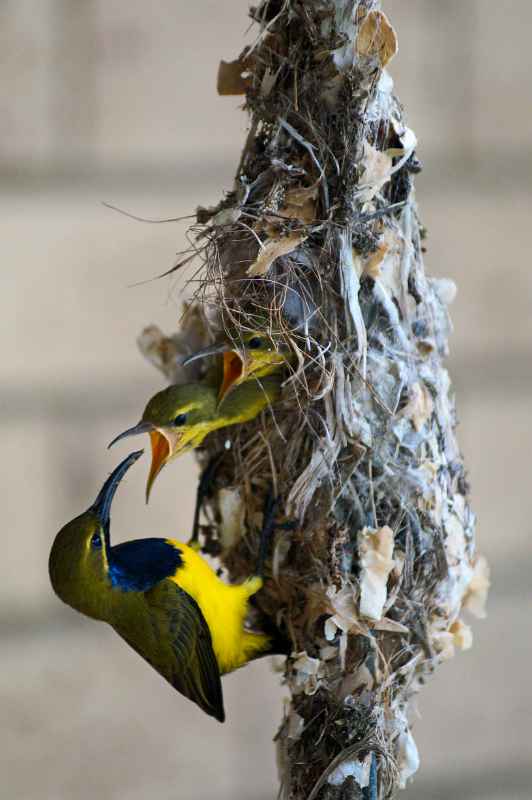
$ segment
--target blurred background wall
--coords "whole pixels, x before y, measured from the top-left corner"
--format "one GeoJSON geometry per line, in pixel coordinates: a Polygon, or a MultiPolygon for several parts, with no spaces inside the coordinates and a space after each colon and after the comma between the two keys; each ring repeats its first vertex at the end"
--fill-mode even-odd
{"type": "MultiPolygon", "coordinates": [[[[161,377],[138,355],[134,338],[152,321],[168,332],[176,328],[180,284],[172,278],[130,287],[169,268],[185,242],[183,224],[142,225],[102,207],[102,199],[146,217],[174,217],[215,202],[230,185],[247,125],[236,99],[218,98],[214,90],[218,61],[237,56],[247,32],[246,0],[180,2],[167,0],[2,0],[0,7],[0,161],[2,374],[1,378],[2,506],[3,533],[0,590],[0,716],[0,796],[13,800],[166,800],[170,799],[266,800],[276,795],[273,735],[281,715],[283,693],[269,663],[258,663],[224,680],[228,721],[223,728],[182,699],[124,645],[112,631],[71,612],[52,596],[47,577],[47,554],[57,528],[91,503],[103,479],[122,454],[104,447],[116,433],[137,420],[147,397],[162,385],[161,377]]],[[[532,116],[530,89],[532,6],[524,0],[390,0],[384,5],[399,34],[400,52],[392,66],[396,86],[418,138],[425,169],[417,182],[421,214],[429,230],[427,266],[431,274],[451,277],[459,284],[450,366],[457,390],[461,441],[470,469],[480,548],[491,560],[494,582],[487,621],[474,623],[475,647],[441,668],[419,699],[420,718],[414,730],[423,762],[419,776],[404,798],[521,800],[532,796],[530,575],[532,548],[530,475],[532,372],[532,288],[528,236],[531,228],[532,116]]],[[[148,512],[142,501],[146,464],[134,470],[117,497],[113,518],[115,540],[150,534],[188,536],[197,468],[186,457],[161,474],[148,512]]]]}

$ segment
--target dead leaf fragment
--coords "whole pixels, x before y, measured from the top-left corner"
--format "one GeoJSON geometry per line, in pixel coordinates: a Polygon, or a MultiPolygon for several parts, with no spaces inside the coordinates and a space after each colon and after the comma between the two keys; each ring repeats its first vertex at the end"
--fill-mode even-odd
{"type": "Polygon", "coordinates": [[[217,78],[217,93],[222,96],[239,95],[244,94],[251,84],[251,79],[243,75],[246,70],[246,64],[240,58],[232,62],[220,61],[217,78]]]}
{"type": "Polygon", "coordinates": [[[416,744],[411,732],[405,723],[405,728],[401,733],[397,740],[396,749],[396,756],[397,766],[399,770],[399,785],[401,789],[405,789],[408,781],[418,770],[420,763],[420,758],[416,744]]]}
{"type": "Polygon", "coordinates": [[[241,207],[231,207],[229,208],[223,209],[212,217],[212,224],[218,226],[223,226],[235,224],[239,219],[242,213],[241,207]]]}
{"type": "Polygon", "coordinates": [[[409,634],[410,632],[409,628],[402,624],[394,620],[385,617],[384,617],[372,626],[374,630],[393,633],[398,634],[409,634]]]}
{"type": "Polygon", "coordinates": [[[295,689],[296,688],[308,695],[313,695],[318,689],[324,673],[324,668],[321,660],[308,656],[305,650],[296,654],[296,659],[293,663],[295,689]]]}
{"type": "Polygon", "coordinates": [[[208,320],[197,305],[185,304],[180,331],[168,337],[155,325],[147,326],[138,337],[137,344],[143,356],[166,376],[172,384],[180,384],[192,382],[201,378],[203,368],[199,362],[194,362],[186,367],[182,367],[183,360],[192,353],[203,348],[210,343],[208,332],[208,320]]]}
{"type": "Polygon", "coordinates": [[[443,662],[447,661],[454,657],[455,653],[455,646],[453,633],[450,631],[437,631],[432,634],[431,639],[431,643],[439,658],[443,662]]]}
{"type": "Polygon", "coordinates": [[[381,620],[387,595],[387,583],[388,577],[395,564],[393,557],[394,537],[393,532],[387,525],[377,530],[366,528],[358,533],[358,548],[361,567],[360,582],[360,601],[359,608],[360,614],[376,621],[381,620]]]}
{"type": "Polygon", "coordinates": [[[442,619],[437,619],[433,626],[431,638],[431,642],[438,656],[441,661],[447,661],[454,657],[456,650],[467,650],[472,647],[473,639],[471,628],[458,617],[449,627],[448,630],[437,630],[442,623],[442,619]]]}
{"type": "Polygon", "coordinates": [[[444,278],[437,279],[433,278],[431,281],[432,286],[443,305],[450,305],[456,297],[457,292],[457,288],[456,284],[453,280],[444,278]]]}
{"type": "Polygon", "coordinates": [[[355,602],[354,587],[347,582],[339,591],[334,586],[328,587],[327,594],[329,601],[330,607],[335,613],[325,621],[324,629],[326,640],[331,641],[335,638],[337,630],[347,633],[352,632],[359,634],[363,634],[367,632],[366,627],[360,622],[357,608],[355,602]]]}
{"type": "Polygon", "coordinates": [[[365,142],[364,149],[364,169],[360,178],[358,192],[359,198],[365,202],[370,201],[390,179],[392,172],[393,165],[392,158],[385,152],[378,150],[367,142],[365,142]]]}
{"type": "Polygon", "coordinates": [[[165,373],[170,365],[174,365],[180,354],[178,349],[174,340],[169,337],[165,336],[158,326],[151,325],[143,329],[137,340],[138,346],[143,356],[161,371],[165,373]]]}
{"type": "Polygon", "coordinates": [[[488,562],[484,556],[478,556],[473,566],[474,571],[473,576],[467,588],[463,601],[462,607],[468,610],[478,618],[486,618],[486,604],[488,592],[490,584],[490,570],[488,562]]]}
{"type": "Polygon", "coordinates": [[[308,238],[305,234],[297,233],[293,233],[279,239],[269,239],[262,247],[256,259],[246,272],[250,276],[260,276],[265,275],[273,262],[280,256],[286,255],[294,250],[303,242],[308,238]]]}
{"type": "Polygon", "coordinates": [[[370,254],[368,258],[365,260],[363,268],[363,273],[375,280],[380,277],[380,267],[390,248],[390,244],[384,241],[382,241],[374,252],[370,254]]]}
{"type": "Polygon", "coordinates": [[[471,648],[473,643],[473,637],[471,628],[460,619],[457,619],[451,626],[449,630],[453,637],[453,645],[460,650],[467,650],[471,648]]]}
{"type": "Polygon", "coordinates": [[[392,125],[397,136],[402,146],[400,147],[390,147],[385,152],[392,158],[397,158],[406,155],[408,158],[417,146],[417,137],[413,130],[399,123],[394,119],[392,119],[392,125]]]}
{"type": "Polygon", "coordinates": [[[321,664],[320,660],[309,656],[306,651],[297,652],[293,665],[293,669],[302,673],[305,675],[316,675],[319,673],[321,664]]]}
{"type": "Polygon", "coordinates": [[[318,186],[302,187],[290,189],[285,193],[284,203],[278,213],[285,218],[298,219],[306,224],[310,224],[315,220],[316,204],[316,199],[318,191],[318,186]]]}
{"type": "Polygon", "coordinates": [[[399,414],[399,416],[410,419],[415,430],[419,432],[427,421],[431,418],[434,408],[433,400],[426,386],[420,382],[416,382],[410,388],[408,401],[399,414]]]}
{"type": "Polygon", "coordinates": [[[382,70],[397,52],[398,48],[397,36],[394,29],[385,14],[381,11],[371,11],[366,16],[359,30],[355,45],[357,54],[364,57],[377,59],[382,70]]]}
{"type": "Polygon", "coordinates": [[[220,522],[219,533],[222,546],[224,550],[230,549],[241,537],[244,525],[245,509],[240,489],[236,488],[221,488],[218,492],[217,496],[220,515],[220,522]]]}

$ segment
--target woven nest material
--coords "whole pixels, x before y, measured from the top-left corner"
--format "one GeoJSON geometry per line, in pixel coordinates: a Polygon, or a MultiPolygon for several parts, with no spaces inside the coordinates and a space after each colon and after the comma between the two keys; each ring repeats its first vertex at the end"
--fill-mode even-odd
{"type": "Polygon", "coordinates": [[[249,424],[210,435],[199,454],[201,462],[228,446],[204,528],[207,549],[220,552],[232,578],[243,578],[253,569],[265,495],[272,485],[280,508],[267,586],[260,596],[260,607],[291,637],[293,652],[285,671],[292,700],[277,738],[284,796],[295,798],[357,796],[370,781],[372,758],[377,755],[379,797],[390,797],[417,770],[418,758],[408,719],[410,700],[436,665],[471,644],[471,631],[460,615],[466,607],[482,615],[488,580],[486,562],[475,555],[474,526],[463,462],[455,435],[456,415],[448,373],[443,366],[450,326],[446,307],[455,294],[452,282],[425,276],[422,236],[414,195],[413,176],[420,171],[414,132],[408,127],[385,66],[398,48],[394,30],[376,2],[271,2],[252,10],[260,34],[235,62],[221,64],[218,86],[222,94],[244,93],[252,123],[233,188],[215,208],[198,208],[194,247],[205,268],[179,334],[168,339],[152,328],[143,336],[142,349],[174,382],[183,379],[179,358],[224,333],[234,338],[258,326],[297,355],[284,383],[283,400],[249,424]]]}

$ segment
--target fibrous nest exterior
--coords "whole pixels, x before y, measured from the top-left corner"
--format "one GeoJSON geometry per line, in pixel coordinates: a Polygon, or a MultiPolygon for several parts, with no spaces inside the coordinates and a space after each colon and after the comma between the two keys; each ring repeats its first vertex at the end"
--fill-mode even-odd
{"type": "Polygon", "coordinates": [[[291,640],[293,653],[285,672],[292,699],[277,737],[282,787],[285,798],[362,797],[369,784],[372,760],[376,757],[379,797],[390,797],[417,770],[418,758],[408,719],[411,699],[437,664],[471,644],[471,632],[461,616],[464,607],[482,615],[488,580],[486,563],[475,555],[474,518],[469,506],[467,478],[455,435],[456,417],[449,376],[443,365],[450,327],[446,308],[455,293],[451,281],[427,278],[423,263],[422,233],[414,197],[413,176],[420,170],[414,133],[408,128],[385,66],[398,49],[394,30],[376,2],[267,0],[250,12],[259,29],[256,41],[235,61],[221,64],[217,87],[222,94],[243,94],[252,122],[233,188],[215,208],[199,208],[193,231],[195,253],[203,262],[201,280],[179,334],[169,339],[149,328],[141,347],[174,381],[183,379],[178,358],[225,332],[238,346],[241,333],[259,328],[296,354],[285,378],[283,400],[251,423],[209,436],[199,460],[227,448],[204,529],[207,550],[220,552],[232,578],[241,579],[253,570],[265,494],[273,487],[279,508],[267,583],[259,606],[291,640]]]}

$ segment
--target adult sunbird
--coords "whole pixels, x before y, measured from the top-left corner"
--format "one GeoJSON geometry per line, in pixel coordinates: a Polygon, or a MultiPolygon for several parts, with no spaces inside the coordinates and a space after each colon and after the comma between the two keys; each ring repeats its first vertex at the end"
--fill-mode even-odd
{"type": "Polygon", "coordinates": [[[159,392],[150,399],[138,424],[120,434],[110,443],[109,447],[125,437],[145,433],[150,435],[152,458],[146,489],[146,502],[148,502],[152,486],[161,469],[178,455],[199,446],[207,435],[213,430],[246,422],[254,418],[266,407],[280,398],[281,386],[280,376],[270,375],[259,381],[251,380],[241,385],[222,402],[218,403],[218,388],[207,382],[171,386],[159,392]]]}
{"type": "MultiPolygon", "coordinates": [[[[249,598],[259,590],[264,582],[258,574],[239,585],[228,585],[221,581],[196,550],[180,542],[162,538],[139,539],[112,546],[110,540],[110,515],[113,498],[119,483],[129,468],[142,454],[143,450],[132,453],[119,464],[105,482],[95,501],[88,510],[65,525],[55,538],[49,558],[49,572],[53,589],[62,601],[87,616],[109,623],[121,637],[177,690],[222,723],[225,717],[220,676],[244,665],[253,658],[287,650],[279,647],[275,636],[249,632],[244,627],[249,598]]],[[[261,554],[265,553],[262,539],[261,554]]],[[[258,569],[262,571],[262,557],[258,569]]]]}
{"type": "Polygon", "coordinates": [[[223,401],[231,391],[252,378],[262,378],[273,373],[279,372],[283,368],[294,361],[294,357],[287,346],[283,343],[276,344],[266,333],[256,330],[240,333],[232,339],[227,337],[218,342],[194,353],[183,361],[183,367],[200,358],[218,354],[222,354],[223,360],[223,377],[219,392],[219,403],[223,401]]]}

